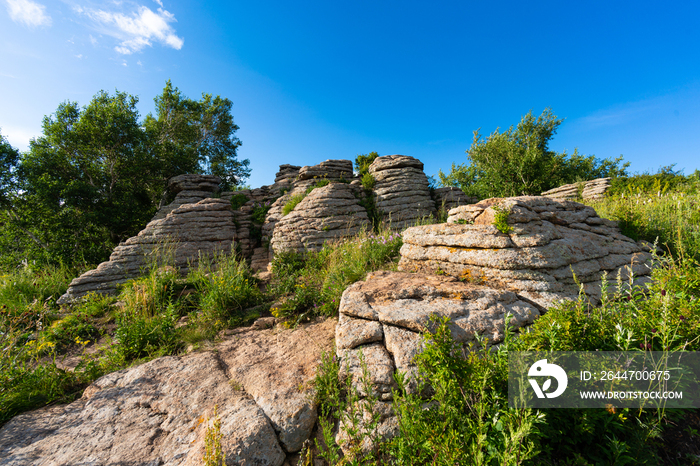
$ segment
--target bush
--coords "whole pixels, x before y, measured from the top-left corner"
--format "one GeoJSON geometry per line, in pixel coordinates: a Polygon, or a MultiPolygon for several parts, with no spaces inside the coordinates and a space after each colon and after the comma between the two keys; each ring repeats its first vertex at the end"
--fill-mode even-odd
{"type": "Polygon", "coordinates": [[[355,168],[358,172],[359,176],[364,180],[364,175],[368,174],[369,167],[380,155],[376,152],[371,152],[368,154],[358,154],[354,162],[355,168]]]}
{"type": "Polygon", "coordinates": [[[241,193],[237,193],[232,196],[231,201],[231,206],[233,210],[237,210],[241,207],[248,202],[248,197],[245,195],[241,193]]]}
{"type": "Polygon", "coordinates": [[[549,142],[564,119],[558,119],[550,109],[545,109],[539,117],[535,118],[531,111],[524,116],[515,128],[512,126],[504,132],[495,131],[484,141],[478,130],[474,132],[474,138],[471,146],[467,151],[469,164],[453,165],[451,171],[447,175],[440,170],[438,174],[442,186],[458,186],[468,195],[482,198],[527,195],[538,195],[542,192],[564,184],[607,176],[613,177],[626,175],[627,164],[621,165],[623,158],[599,160],[592,156],[584,157],[575,150],[573,154],[557,153],[549,150],[549,142]]]}

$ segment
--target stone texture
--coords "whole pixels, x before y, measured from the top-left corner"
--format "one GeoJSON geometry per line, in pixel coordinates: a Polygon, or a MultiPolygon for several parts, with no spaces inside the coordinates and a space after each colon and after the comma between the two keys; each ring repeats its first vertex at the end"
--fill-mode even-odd
{"type": "Polygon", "coordinates": [[[185,204],[189,204],[196,203],[206,198],[210,198],[218,190],[221,180],[218,176],[212,175],[187,174],[174,177],[168,180],[168,184],[159,209],[152,220],[162,219],[173,210],[185,204]],[[169,198],[174,197],[170,203],[164,202],[169,198]]]}
{"type": "Polygon", "coordinates": [[[309,437],[317,419],[316,406],[314,402],[314,391],[311,384],[323,351],[328,351],[332,348],[334,331],[337,321],[333,318],[291,330],[281,331],[277,329],[246,332],[224,342],[218,346],[220,357],[227,369],[228,376],[242,387],[255,401],[270,421],[285,451],[292,452],[300,450],[304,441],[309,437]]]}
{"type": "MultiPolygon", "coordinates": [[[[457,341],[468,345],[478,341],[490,345],[500,343],[504,337],[506,315],[510,313],[510,325],[516,329],[527,326],[540,316],[540,308],[515,293],[462,282],[453,277],[430,274],[379,271],[368,274],[365,280],[349,286],[341,296],[339,324],[336,328],[336,351],[340,360],[341,378],[350,374],[353,388],[364,398],[359,405],[344,414],[336,439],[342,450],[348,454],[353,439],[349,438],[345,427],[352,415],[368,422],[367,398],[370,394],[377,400],[374,409],[380,416],[380,435],[391,437],[398,432],[396,419],[391,411],[392,389],[397,388],[393,376],[396,369],[405,374],[406,387],[409,392],[416,393],[418,389],[418,369],[414,358],[423,350],[422,334],[434,324],[431,316],[446,317],[453,337],[457,341]],[[369,374],[369,393],[362,380],[363,367],[362,358],[369,374]]],[[[368,444],[362,446],[364,450],[372,447],[368,444]]]]}
{"type": "Polygon", "coordinates": [[[295,250],[300,252],[320,250],[325,242],[337,240],[356,235],[360,230],[368,225],[369,221],[366,211],[360,204],[356,197],[354,188],[344,183],[331,183],[325,186],[314,189],[297,205],[293,211],[276,222],[270,245],[275,253],[285,250],[295,250]]]}
{"type": "Polygon", "coordinates": [[[79,464],[102,465],[129,464],[158,465],[201,465],[207,424],[206,418],[212,416],[215,405],[221,420],[222,447],[230,464],[280,466],[286,457],[262,408],[242,392],[237,392],[231,387],[218,359],[214,353],[202,353],[186,357],[164,357],[136,367],[106,375],[87,388],[81,399],[68,405],[52,407],[15,417],[0,430],[0,457],[3,465],[75,465],[79,464]]]}
{"type": "Polygon", "coordinates": [[[193,204],[185,204],[173,210],[163,218],[151,221],[139,234],[118,245],[111,254],[110,259],[72,281],[67,291],[57,302],[61,304],[71,303],[90,292],[109,294],[116,292],[117,286],[142,274],[150,258],[155,259],[161,254],[170,255],[175,266],[183,273],[187,271],[190,265],[196,264],[200,256],[212,256],[218,251],[231,251],[235,235],[235,227],[229,201],[221,199],[205,199],[193,204]]]}
{"type": "Polygon", "coordinates": [[[300,169],[299,168],[298,181],[318,179],[338,180],[343,179],[349,182],[353,179],[353,170],[352,161],[339,159],[337,160],[327,160],[315,166],[305,166],[300,169]]]}
{"type": "Polygon", "coordinates": [[[400,229],[414,224],[423,218],[436,214],[435,203],[430,196],[428,180],[423,171],[423,163],[412,157],[401,155],[390,155],[376,158],[369,168],[369,173],[375,178],[374,195],[376,207],[385,219],[391,221],[391,228],[400,229]]]}
{"type": "Polygon", "coordinates": [[[585,200],[602,198],[609,187],[611,178],[601,178],[579,183],[570,184],[564,185],[542,193],[540,195],[559,200],[576,200],[580,197],[585,200]]]}
{"type": "Polygon", "coordinates": [[[460,206],[471,204],[478,202],[478,198],[467,196],[461,189],[454,187],[441,187],[443,188],[438,188],[433,191],[433,197],[437,209],[442,212],[448,212],[453,209],[460,206]]]}
{"type": "Polygon", "coordinates": [[[51,407],[17,416],[0,429],[0,463],[4,465],[24,465],[29,464],[58,466],[82,464],[101,465],[127,464],[160,465],[201,465],[208,417],[212,417],[215,405],[221,422],[222,445],[228,464],[282,466],[288,453],[297,450],[310,435],[317,416],[312,382],[323,351],[329,351],[332,347],[335,319],[319,321],[290,330],[268,327],[272,319],[259,319],[254,325],[223,341],[214,352],[197,353],[182,357],[164,357],[102,377],[86,389],[82,398],[68,405],[51,407]]]}
{"type": "Polygon", "coordinates": [[[649,281],[651,255],[631,239],[621,234],[616,223],[600,218],[591,207],[569,201],[559,201],[546,197],[524,196],[514,198],[485,200],[473,205],[460,207],[452,210],[446,224],[424,226],[407,229],[404,233],[399,266],[400,270],[442,271],[451,275],[514,291],[546,307],[562,299],[576,299],[579,293],[573,273],[594,303],[599,301],[601,277],[606,272],[611,283],[618,275],[624,280],[628,280],[632,271],[637,285],[649,281]],[[508,222],[513,230],[506,234],[500,232],[492,225],[498,206],[510,211],[508,222]]]}

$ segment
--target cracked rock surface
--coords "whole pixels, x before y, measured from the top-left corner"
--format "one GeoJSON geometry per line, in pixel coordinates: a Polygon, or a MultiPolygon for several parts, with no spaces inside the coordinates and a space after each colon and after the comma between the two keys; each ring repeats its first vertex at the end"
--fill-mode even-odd
{"type": "MultiPolygon", "coordinates": [[[[372,395],[378,400],[376,408],[381,411],[380,433],[384,436],[394,436],[399,426],[391,411],[392,389],[397,388],[393,376],[397,370],[406,374],[408,392],[416,393],[418,370],[414,357],[424,348],[422,334],[434,324],[431,315],[447,319],[453,338],[458,342],[469,343],[480,337],[487,339],[489,345],[503,341],[506,315],[510,313],[510,325],[516,330],[529,325],[540,316],[540,307],[514,293],[462,282],[453,277],[428,274],[380,271],[368,274],[364,281],[357,282],[346,289],[340,302],[340,315],[336,331],[336,351],[340,361],[341,379],[350,375],[353,386],[363,398],[372,395]],[[362,382],[363,364],[368,370],[371,393],[367,393],[362,382]]],[[[337,438],[341,446],[347,438],[342,422],[337,438]]]]}
{"type": "Polygon", "coordinates": [[[399,269],[409,271],[440,271],[461,278],[516,292],[546,308],[563,299],[577,299],[579,292],[578,279],[587,295],[596,303],[600,300],[602,275],[606,272],[613,290],[617,276],[628,284],[631,277],[635,284],[648,283],[651,270],[651,256],[644,246],[621,234],[617,223],[599,217],[593,208],[576,202],[558,200],[537,196],[523,196],[503,199],[495,198],[451,210],[446,224],[412,227],[404,232],[399,269]],[[507,222],[512,231],[503,234],[494,225],[499,208],[508,211],[507,222]]]}
{"type": "Polygon", "coordinates": [[[301,437],[308,438],[317,414],[310,385],[322,351],[331,348],[336,319],[330,319],[289,330],[273,329],[241,332],[220,345],[217,352],[196,353],[182,357],[162,357],[138,366],[103,376],[86,389],[82,398],[68,405],[50,407],[17,416],[0,429],[0,463],[4,465],[138,465],[201,465],[206,431],[216,406],[221,423],[222,445],[228,464],[280,466],[301,437]]]}

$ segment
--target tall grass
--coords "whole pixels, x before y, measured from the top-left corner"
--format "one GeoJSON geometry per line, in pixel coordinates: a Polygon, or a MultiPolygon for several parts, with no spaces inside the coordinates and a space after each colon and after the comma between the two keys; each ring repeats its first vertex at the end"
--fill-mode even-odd
{"type": "Polygon", "coordinates": [[[383,227],[377,233],[370,231],[362,231],[355,237],[325,244],[320,252],[310,252],[303,254],[292,251],[283,252],[276,255],[272,264],[274,281],[270,289],[270,294],[279,298],[273,312],[276,317],[291,319],[294,323],[313,315],[322,315],[331,316],[337,314],[342,293],[351,284],[364,278],[368,272],[381,269],[395,269],[402,240],[400,234],[383,227]]]}
{"type": "Polygon", "coordinates": [[[618,221],[623,234],[637,240],[642,239],[653,243],[658,237],[658,243],[664,250],[669,251],[674,255],[685,255],[700,260],[700,193],[678,191],[663,193],[659,192],[651,193],[624,194],[599,201],[588,203],[603,217],[618,221]]]}

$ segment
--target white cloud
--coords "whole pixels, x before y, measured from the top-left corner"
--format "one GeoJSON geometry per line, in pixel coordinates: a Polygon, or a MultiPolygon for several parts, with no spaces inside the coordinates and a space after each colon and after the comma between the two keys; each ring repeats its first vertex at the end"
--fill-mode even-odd
{"type": "Polygon", "coordinates": [[[29,27],[46,26],[51,25],[51,17],[45,13],[45,6],[31,0],[5,0],[8,12],[12,20],[18,23],[21,23],[29,27]]]}
{"type": "Polygon", "coordinates": [[[161,0],[154,0],[156,4],[157,3],[161,8],[163,8],[163,4],[161,0]]]}
{"type": "Polygon", "coordinates": [[[83,55],[81,54],[77,54],[79,55],[75,55],[76,58],[81,59],[83,58],[83,55]]]}
{"type": "Polygon", "coordinates": [[[184,43],[184,39],[176,35],[175,31],[169,23],[177,22],[173,14],[160,8],[155,12],[144,6],[140,6],[137,11],[129,15],[121,13],[96,10],[76,9],[76,11],[84,13],[102,28],[104,33],[122,41],[114,48],[118,53],[126,55],[141,51],[145,46],[152,46],[153,41],[177,50],[181,49],[184,43]]]}
{"type": "Polygon", "coordinates": [[[97,43],[97,39],[90,34],[89,37],[91,43],[94,47],[97,43]]]}

